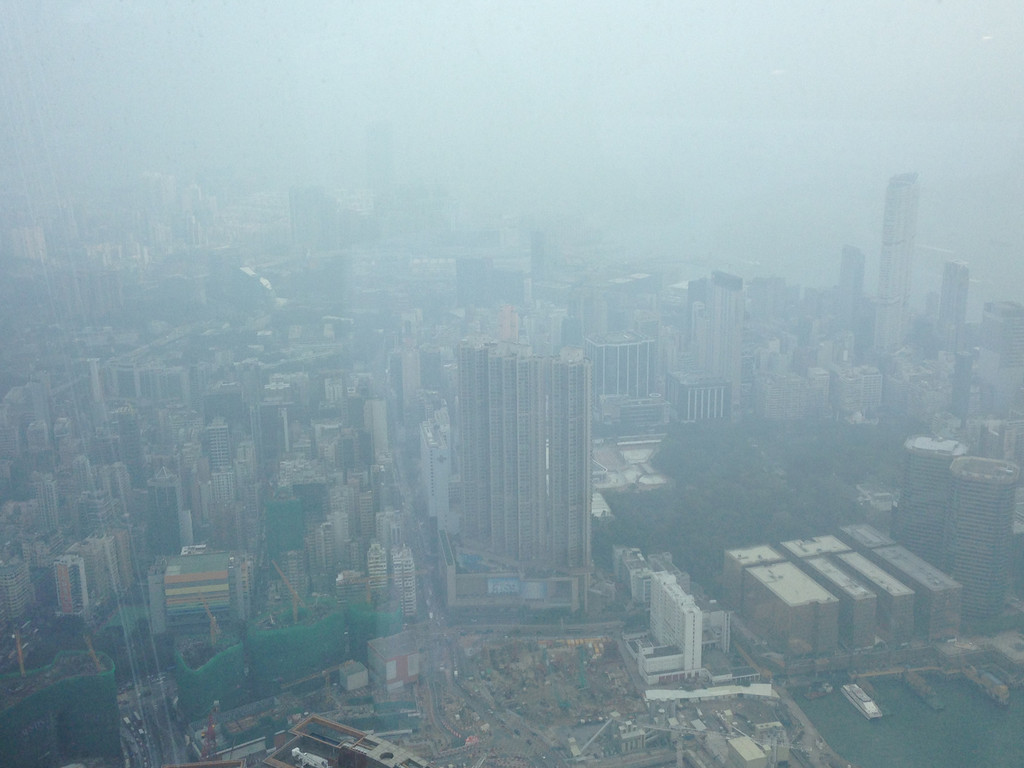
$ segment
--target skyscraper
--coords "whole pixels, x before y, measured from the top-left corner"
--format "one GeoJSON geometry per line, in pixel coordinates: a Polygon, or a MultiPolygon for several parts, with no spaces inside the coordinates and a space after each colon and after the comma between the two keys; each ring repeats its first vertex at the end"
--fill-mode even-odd
{"type": "Polygon", "coordinates": [[[585,349],[587,358],[591,360],[594,368],[594,379],[593,384],[597,398],[607,395],[624,396],[635,399],[644,398],[654,391],[655,341],[650,337],[631,331],[603,334],[596,334],[585,337],[585,349]]]}
{"type": "Polygon", "coordinates": [[[1018,401],[1024,378],[1024,305],[1014,301],[987,302],[983,309],[980,346],[977,370],[982,383],[983,405],[993,412],[1002,413],[1018,401]]]}
{"type": "Polygon", "coordinates": [[[892,536],[915,554],[939,568],[949,567],[952,530],[948,512],[951,482],[950,467],[954,460],[966,454],[966,446],[953,440],[946,440],[923,436],[913,436],[905,442],[905,459],[903,480],[899,502],[893,511],[892,536]]]}
{"type": "Polygon", "coordinates": [[[960,351],[963,345],[963,331],[966,320],[966,314],[969,283],[969,269],[965,263],[957,261],[947,261],[944,268],[938,317],[940,338],[946,350],[952,352],[960,351]]]}
{"type": "Polygon", "coordinates": [[[836,314],[838,325],[841,330],[849,331],[854,329],[863,295],[865,260],[864,254],[860,249],[847,245],[842,250],[837,298],[836,314]]]}
{"type": "Polygon", "coordinates": [[[191,517],[189,511],[183,508],[181,483],[178,477],[165,468],[160,468],[148,484],[148,515],[146,523],[148,546],[152,555],[177,555],[183,546],[192,544],[191,529],[191,517]]]}
{"type": "Polygon", "coordinates": [[[551,520],[552,561],[558,566],[573,569],[588,569],[590,564],[591,450],[591,364],[579,349],[565,348],[557,360],[551,360],[548,414],[548,456],[547,463],[549,486],[547,517],[551,520]]]}
{"type": "Polygon", "coordinates": [[[476,341],[460,344],[458,355],[458,452],[462,491],[462,533],[466,540],[492,553],[522,563],[552,565],[573,569],[589,567],[590,445],[591,365],[578,348],[564,351],[559,359],[531,356],[524,348],[476,341]]]}
{"type": "Polygon", "coordinates": [[[208,452],[211,472],[217,472],[232,469],[232,453],[228,421],[221,417],[216,417],[205,429],[208,452]]]}
{"type": "Polygon", "coordinates": [[[875,323],[875,350],[886,353],[895,351],[903,341],[908,327],[912,267],[914,254],[919,189],[916,173],[908,173],[895,176],[889,181],[884,208],[882,241],[875,323]]]}
{"type": "Polygon", "coordinates": [[[954,552],[953,575],[963,585],[962,612],[966,617],[979,618],[995,616],[1002,611],[1011,580],[1013,554],[1013,524],[1016,484],[1019,474],[1019,467],[1011,462],[975,457],[960,457],[951,465],[952,483],[951,511],[954,524],[954,552]]]}
{"type": "Polygon", "coordinates": [[[712,275],[708,288],[705,310],[706,324],[706,341],[703,352],[704,359],[702,366],[706,375],[725,380],[731,387],[731,412],[736,419],[741,413],[742,346],[744,314],[743,278],[716,270],[712,275]]]}

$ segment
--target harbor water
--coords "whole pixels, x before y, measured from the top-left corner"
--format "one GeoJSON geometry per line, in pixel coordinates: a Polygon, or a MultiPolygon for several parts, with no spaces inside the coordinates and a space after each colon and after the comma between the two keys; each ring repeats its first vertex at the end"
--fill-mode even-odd
{"type": "Polygon", "coordinates": [[[870,722],[844,698],[838,685],[832,693],[809,701],[798,693],[795,698],[822,736],[840,756],[861,768],[963,768],[967,766],[1024,766],[1024,689],[1011,691],[1010,706],[1002,707],[991,700],[973,684],[962,678],[947,679],[937,675],[927,675],[926,679],[946,707],[940,711],[933,710],[898,677],[870,679],[872,695],[883,711],[883,718],[870,722]]]}

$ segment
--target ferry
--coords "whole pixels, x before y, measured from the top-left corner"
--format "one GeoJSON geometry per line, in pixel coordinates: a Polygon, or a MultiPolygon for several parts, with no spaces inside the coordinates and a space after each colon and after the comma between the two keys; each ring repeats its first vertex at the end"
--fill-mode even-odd
{"type": "Polygon", "coordinates": [[[876,703],[863,691],[859,685],[852,683],[841,686],[844,695],[858,710],[864,717],[870,720],[876,719],[882,717],[882,712],[876,703]]]}

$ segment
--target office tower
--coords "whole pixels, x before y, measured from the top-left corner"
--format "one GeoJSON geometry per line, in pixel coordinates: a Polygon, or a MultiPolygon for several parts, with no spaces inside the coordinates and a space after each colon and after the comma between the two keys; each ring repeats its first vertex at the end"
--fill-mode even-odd
{"type": "Polygon", "coordinates": [[[966,425],[966,421],[970,412],[971,402],[971,391],[974,363],[974,352],[957,352],[955,356],[950,410],[952,414],[960,418],[962,427],[966,425]]]}
{"type": "Polygon", "coordinates": [[[208,454],[211,472],[218,472],[232,469],[232,451],[230,441],[229,426],[224,418],[217,417],[205,428],[208,454]]]}
{"type": "Polygon", "coordinates": [[[839,280],[837,294],[836,314],[838,329],[847,331],[854,330],[863,297],[864,274],[865,268],[865,257],[862,251],[854,246],[843,246],[841,259],[839,280]]]}
{"type": "Polygon", "coordinates": [[[183,546],[191,544],[191,523],[189,511],[183,508],[181,484],[178,477],[165,468],[161,468],[148,483],[147,543],[152,555],[177,555],[183,546]],[[186,537],[184,521],[187,517],[188,523],[186,537]]]}
{"type": "Polygon", "coordinates": [[[983,309],[980,346],[977,370],[982,383],[983,405],[995,413],[1004,413],[1019,400],[1021,387],[1024,382],[1024,306],[1014,301],[987,302],[983,309]]]}
{"type": "Polygon", "coordinates": [[[54,575],[57,598],[57,612],[61,615],[87,615],[89,611],[89,599],[84,558],[76,554],[66,554],[57,558],[54,562],[54,575]]]}
{"type": "Polygon", "coordinates": [[[645,398],[654,390],[654,379],[655,349],[654,339],[632,331],[590,335],[586,338],[584,346],[586,356],[593,364],[593,386],[595,396],[623,396],[634,399],[645,398]]]}
{"type": "Polygon", "coordinates": [[[565,349],[559,359],[531,356],[522,348],[479,342],[466,342],[458,349],[458,453],[462,492],[462,536],[490,552],[523,563],[533,562],[576,569],[589,567],[590,443],[591,366],[578,348],[565,349]]]}
{"type": "Polygon", "coordinates": [[[370,437],[374,463],[385,463],[390,455],[388,435],[387,403],[384,399],[376,398],[365,400],[363,410],[363,424],[370,437]]]}
{"type": "Polygon", "coordinates": [[[1013,525],[1016,483],[1019,475],[1018,465],[1010,462],[974,457],[959,457],[951,465],[952,483],[951,512],[954,525],[953,557],[953,575],[963,585],[962,614],[971,618],[985,618],[999,615],[1003,609],[1013,571],[1013,525]]]}
{"type": "Polygon", "coordinates": [[[119,449],[120,459],[128,468],[133,487],[140,487],[145,479],[145,460],[142,443],[141,430],[136,413],[129,405],[116,411],[114,415],[119,449]]]}
{"type": "Polygon", "coordinates": [[[913,436],[905,442],[904,474],[899,502],[893,509],[892,528],[893,538],[915,554],[937,567],[943,568],[949,565],[951,526],[948,509],[951,487],[950,467],[954,460],[965,455],[967,451],[965,446],[953,440],[946,440],[923,436],[913,436]]]}
{"type": "Polygon", "coordinates": [[[708,288],[705,308],[706,338],[702,367],[706,375],[725,380],[731,387],[731,413],[734,419],[739,417],[741,400],[742,346],[744,314],[743,278],[717,271],[712,274],[708,288]]]}
{"type": "Polygon", "coordinates": [[[938,316],[940,338],[946,350],[952,352],[960,351],[964,343],[963,334],[966,316],[969,281],[969,269],[965,263],[957,261],[947,261],[944,268],[938,316]]]}
{"type": "Polygon", "coordinates": [[[895,176],[889,181],[884,208],[882,241],[875,323],[875,350],[884,353],[894,352],[902,343],[908,329],[911,280],[916,230],[916,223],[919,191],[916,173],[908,173],[895,176]]]}

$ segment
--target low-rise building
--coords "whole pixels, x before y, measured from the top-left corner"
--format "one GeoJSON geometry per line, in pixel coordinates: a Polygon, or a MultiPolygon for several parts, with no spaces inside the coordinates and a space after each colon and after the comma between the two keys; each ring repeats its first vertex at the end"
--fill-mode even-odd
{"type": "Polygon", "coordinates": [[[383,686],[389,691],[397,690],[408,684],[414,683],[418,680],[420,665],[420,657],[416,636],[411,632],[403,632],[398,634],[371,640],[368,645],[368,655],[372,676],[376,683],[383,686]]]}

